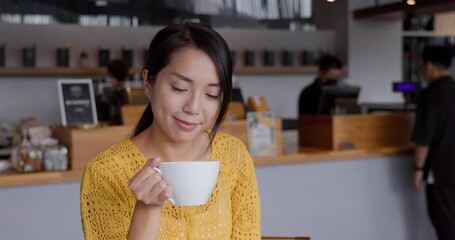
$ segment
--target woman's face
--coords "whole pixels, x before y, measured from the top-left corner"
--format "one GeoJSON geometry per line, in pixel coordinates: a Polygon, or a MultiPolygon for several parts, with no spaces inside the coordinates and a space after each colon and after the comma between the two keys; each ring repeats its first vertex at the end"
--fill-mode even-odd
{"type": "Polygon", "coordinates": [[[152,85],[148,80],[144,82],[146,94],[150,100],[154,116],[154,120],[152,126],[153,131],[158,132],[165,135],[173,141],[178,142],[183,142],[190,141],[207,129],[211,129],[217,117],[222,99],[222,91],[220,85],[220,80],[215,66],[210,57],[202,51],[195,48],[187,47],[176,52],[171,56],[170,63],[158,73],[156,80],[152,85]]]}

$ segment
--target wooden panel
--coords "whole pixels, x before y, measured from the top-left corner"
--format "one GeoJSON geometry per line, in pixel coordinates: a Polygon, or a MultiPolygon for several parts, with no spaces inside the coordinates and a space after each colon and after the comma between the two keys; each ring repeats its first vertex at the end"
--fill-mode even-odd
{"type": "Polygon", "coordinates": [[[222,123],[219,131],[221,132],[230,134],[236,137],[240,140],[246,145],[247,145],[247,125],[246,120],[238,120],[234,121],[225,121],[222,123]]]}
{"type": "Polygon", "coordinates": [[[126,105],[122,106],[121,111],[122,118],[123,120],[123,124],[126,125],[135,126],[138,122],[144,111],[147,105],[145,104],[138,104],[136,105],[126,105]]]}
{"type": "Polygon", "coordinates": [[[333,149],[333,135],[332,118],[331,116],[317,115],[309,116],[301,116],[298,123],[299,129],[299,146],[312,146],[333,149]]]}
{"type": "Polygon", "coordinates": [[[332,149],[339,150],[343,144],[353,144],[358,149],[365,149],[374,148],[382,146],[401,146],[410,144],[411,133],[413,125],[413,115],[409,114],[398,114],[368,115],[342,115],[333,117],[334,135],[334,145],[332,149]]]}
{"type": "Polygon", "coordinates": [[[235,102],[230,102],[229,105],[228,110],[225,117],[226,120],[233,121],[245,119],[245,107],[242,102],[234,101],[235,102]]]}
{"type": "Polygon", "coordinates": [[[132,130],[132,126],[110,126],[100,128],[83,130],[85,129],[72,129],[58,128],[53,131],[53,136],[61,141],[69,149],[70,163],[71,170],[79,171],[83,170],[88,161],[89,161],[110,146],[128,137],[132,130]]]}
{"type": "Polygon", "coordinates": [[[127,88],[127,90],[129,102],[130,105],[147,105],[149,102],[149,100],[145,94],[143,89],[141,88],[135,89],[137,88],[127,88]]]}
{"type": "Polygon", "coordinates": [[[299,140],[300,146],[311,146],[338,150],[347,148],[351,145],[358,149],[364,149],[391,146],[404,146],[409,145],[411,133],[413,125],[413,114],[395,113],[393,114],[353,115],[319,116],[304,116],[299,119],[299,140]]]}
{"type": "MultiPolygon", "coordinates": [[[[247,132],[247,124],[246,120],[239,120],[235,121],[227,121],[223,122],[220,128],[220,132],[227,133],[232,135],[238,138],[248,147],[247,132]]],[[[282,123],[281,119],[276,119],[275,126],[276,130],[275,132],[277,147],[277,152],[278,154],[282,154],[283,150],[282,141],[282,123]]]]}

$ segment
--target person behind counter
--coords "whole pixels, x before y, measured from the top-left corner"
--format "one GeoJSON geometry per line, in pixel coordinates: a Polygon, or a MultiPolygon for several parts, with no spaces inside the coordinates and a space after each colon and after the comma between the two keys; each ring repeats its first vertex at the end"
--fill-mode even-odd
{"type": "Polygon", "coordinates": [[[99,120],[103,121],[107,121],[111,125],[122,125],[123,121],[121,113],[121,107],[129,103],[128,93],[125,87],[125,82],[129,72],[129,64],[125,60],[121,59],[117,59],[109,62],[107,66],[108,73],[110,77],[111,81],[112,87],[103,90],[104,92],[99,105],[98,109],[99,120]]]}
{"type": "MultiPolygon", "coordinates": [[[[299,106],[299,115],[317,114],[321,98],[322,87],[325,86],[336,85],[342,73],[342,62],[337,58],[333,56],[326,56],[321,58],[319,62],[319,74],[312,84],[303,89],[303,90],[300,94],[298,108],[299,106]]],[[[323,109],[321,113],[325,114],[329,113],[330,109],[323,109]]]]}
{"type": "Polygon", "coordinates": [[[438,236],[439,240],[451,240],[455,239],[455,150],[454,146],[455,140],[455,84],[448,69],[451,63],[451,59],[450,50],[443,47],[426,47],[423,53],[423,72],[425,79],[429,82],[429,86],[420,93],[417,108],[414,130],[413,129],[412,141],[415,145],[414,180],[414,185],[417,190],[420,190],[424,181],[426,181],[426,191],[427,205],[429,216],[438,236]]]}
{"type": "Polygon", "coordinates": [[[222,37],[209,26],[196,23],[173,24],[159,31],[149,45],[147,61],[142,71],[144,91],[150,102],[138,123],[132,137],[113,146],[89,162],[84,171],[81,186],[81,215],[84,234],[87,239],[260,239],[260,204],[254,165],[252,159],[243,143],[231,135],[217,132],[227,111],[232,89],[232,62],[228,46],[222,37]],[[207,203],[201,206],[181,207],[174,206],[165,200],[172,196],[172,190],[153,168],[159,166],[160,162],[175,161],[220,159],[221,165],[216,186],[207,203]]]}

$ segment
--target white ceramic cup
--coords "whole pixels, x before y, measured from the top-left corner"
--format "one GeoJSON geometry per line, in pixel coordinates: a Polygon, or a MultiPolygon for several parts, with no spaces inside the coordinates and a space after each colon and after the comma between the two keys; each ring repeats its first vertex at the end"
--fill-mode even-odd
{"type": "Polygon", "coordinates": [[[177,206],[187,206],[202,205],[206,203],[211,195],[217,181],[220,167],[220,161],[216,160],[211,161],[193,161],[171,162],[164,162],[160,163],[159,167],[154,169],[164,178],[168,185],[172,187],[173,193],[172,197],[167,200],[177,206]]]}

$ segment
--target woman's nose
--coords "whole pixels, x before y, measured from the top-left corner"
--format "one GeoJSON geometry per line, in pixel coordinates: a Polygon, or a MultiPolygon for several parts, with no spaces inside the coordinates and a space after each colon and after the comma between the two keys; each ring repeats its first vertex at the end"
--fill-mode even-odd
{"type": "Polygon", "coordinates": [[[196,94],[192,94],[187,101],[184,106],[183,111],[188,114],[191,115],[199,115],[200,111],[200,107],[199,98],[196,94]]]}

